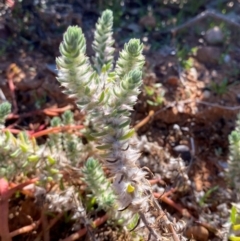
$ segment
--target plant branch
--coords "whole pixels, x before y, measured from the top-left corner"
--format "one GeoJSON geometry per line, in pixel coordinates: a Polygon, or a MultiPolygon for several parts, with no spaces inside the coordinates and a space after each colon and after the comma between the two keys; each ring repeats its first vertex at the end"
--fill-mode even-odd
{"type": "Polygon", "coordinates": [[[41,221],[42,220],[37,220],[39,221],[36,221],[29,225],[23,227],[11,232],[10,235],[12,237],[14,237],[21,234],[27,233],[35,229],[40,225],[41,221]]]}
{"type": "Polygon", "coordinates": [[[218,20],[226,22],[231,25],[237,28],[240,28],[240,24],[230,19],[224,15],[216,12],[212,10],[207,10],[199,14],[195,17],[184,23],[183,24],[176,27],[171,30],[172,34],[174,35],[178,32],[182,30],[190,27],[194,25],[198,22],[208,17],[211,17],[218,20]]]}
{"type": "Polygon", "coordinates": [[[15,192],[20,190],[24,187],[30,184],[35,183],[38,179],[39,178],[32,179],[18,185],[10,189],[9,188],[9,184],[7,180],[3,178],[0,178],[0,210],[2,210],[1,214],[0,223],[0,236],[2,241],[11,241],[11,236],[9,232],[8,220],[9,208],[9,204],[8,200],[15,192]]]}
{"type": "MultiPolygon", "coordinates": [[[[87,228],[82,228],[84,229],[81,229],[75,233],[66,238],[60,241],[73,241],[78,239],[83,236],[87,233],[87,228]]],[[[94,221],[92,226],[94,227],[98,227],[99,226],[105,222],[106,222],[108,218],[107,214],[106,213],[103,217],[99,218],[94,221]]]]}

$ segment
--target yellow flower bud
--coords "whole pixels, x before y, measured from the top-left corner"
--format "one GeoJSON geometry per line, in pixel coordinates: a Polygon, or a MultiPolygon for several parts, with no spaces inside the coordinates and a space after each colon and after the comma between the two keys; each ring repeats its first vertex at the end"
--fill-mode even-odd
{"type": "Polygon", "coordinates": [[[127,189],[128,194],[129,193],[133,193],[135,189],[135,187],[130,184],[128,184],[127,189]]]}

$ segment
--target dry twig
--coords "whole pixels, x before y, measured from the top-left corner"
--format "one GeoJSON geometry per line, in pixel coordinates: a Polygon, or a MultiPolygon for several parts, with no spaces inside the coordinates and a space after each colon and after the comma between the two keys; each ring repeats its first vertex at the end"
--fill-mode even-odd
{"type": "Polygon", "coordinates": [[[195,17],[184,23],[183,24],[176,27],[171,30],[171,34],[172,33],[174,37],[177,33],[178,32],[182,30],[190,27],[194,25],[198,22],[208,17],[211,17],[217,20],[223,21],[229,24],[234,26],[235,27],[240,29],[240,24],[232,20],[228,17],[220,13],[218,13],[212,10],[207,10],[199,14],[195,17]]]}

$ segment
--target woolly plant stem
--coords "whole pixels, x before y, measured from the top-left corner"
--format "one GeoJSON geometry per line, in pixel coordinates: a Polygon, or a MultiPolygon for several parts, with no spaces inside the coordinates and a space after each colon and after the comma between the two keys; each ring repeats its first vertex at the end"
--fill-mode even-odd
{"type": "MultiPolygon", "coordinates": [[[[97,24],[97,28],[93,45],[96,54],[94,58],[94,65],[92,66],[86,55],[86,45],[85,38],[81,29],[76,26],[69,27],[64,35],[63,41],[60,46],[60,50],[61,56],[56,59],[57,65],[59,70],[58,75],[58,80],[65,89],[65,93],[72,97],[76,97],[76,103],[82,110],[87,111],[88,115],[87,119],[92,126],[88,131],[89,140],[94,140],[100,152],[100,157],[104,167],[108,169],[113,181],[112,186],[115,192],[117,200],[117,205],[119,210],[124,210],[128,209],[133,216],[140,216],[151,233],[157,238],[161,236],[153,225],[151,215],[151,201],[155,208],[162,212],[162,210],[154,199],[150,184],[146,177],[147,172],[138,167],[139,151],[135,149],[131,142],[131,138],[135,131],[130,128],[131,119],[130,114],[137,100],[142,82],[142,71],[145,60],[143,54],[143,44],[137,39],[132,39],[124,45],[124,49],[119,54],[115,69],[111,72],[113,64],[113,41],[111,36],[112,18],[112,12],[109,10],[105,10],[97,24]]],[[[150,113],[149,117],[145,122],[150,120],[154,113],[150,113]]]]}

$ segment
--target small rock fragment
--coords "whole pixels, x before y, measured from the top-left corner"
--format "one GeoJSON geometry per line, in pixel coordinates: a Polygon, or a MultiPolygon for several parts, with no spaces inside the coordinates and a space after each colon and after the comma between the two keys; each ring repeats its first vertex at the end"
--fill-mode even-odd
{"type": "Polygon", "coordinates": [[[207,89],[204,89],[202,93],[202,97],[203,99],[207,99],[211,97],[211,91],[207,89]]]}
{"type": "Polygon", "coordinates": [[[179,83],[179,78],[176,76],[169,76],[167,80],[166,79],[166,83],[172,86],[177,86],[179,83]]]}
{"type": "Polygon", "coordinates": [[[177,131],[180,130],[180,126],[178,124],[174,124],[173,127],[173,129],[177,131]]]}
{"type": "Polygon", "coordinates": [[[178,113],[184,113],[184,105],[182,103],[178,103],[177,105],[177,109],[178,113]]]}
{"type": "Polygon", "coordinates": [[[46,66],[47,70],[48,70],[55,75],[59,74],[58,73],[57,67],[56,64],[46,64],[46,66]]]}
{"type": "Polygon", "coordinates": [[[156,20],[153,16],[147,15],[143,17],[142,17],[139,22],[140,25],[145,28],[152,28],[152,29],[156,27],[156,20]]]}
{"type": "Polygon", "coordinates": [[[181,130],[187,132],[189,132],[189,127],[181,127],[181,130]]]}
{"type": "Polygon", "coordinates": [[[198,78],[198,73],[196,69],[197,68],[192,67],[191,69],[190,67],[189,73],[190,77],[195,80],[199,79],[198,78]]]}
{"type": "Polygon", "coordinates": [[[185,145],[178,145],[174,147],[173,150],[177,155],[181,157],[184,161],[189,162],[190,162],[191,158],[191,153],[189,147],[185,145]]]}
{"type": "Polygon", "coordinates": [[[141,27],[137,24],[136,23],[132,23],[126,26],[127,29],[132,31],[135,32],[140,32],[141,31],[141,27]]]}
{"type": "Polygon", "coordinates": [[[222,31],[219,27],[215,26],[215,27],[210,29],[206,31],[205,36],[205,40],[206,40],[208,44],[213,44],[211,45],[219,44],[223,43],[224,39],[224,35],[222,31]]]}
{"type": "Polygon", "coordinates": [[[224,61],[224,63],[228,64],[231,60],[231,59],[230,55],[226,54],[223,59],[224,61]]]}
{"type": "Polygon", "coordinates": [[[199,47],[197,51],[196,57],[198,61],[202,62],[204,64],[217,64],[221,57],[221,52],[219,48],[215,47],[207,46],[202,46],[204,47],[199,47]]]}
{"type": "Polygon", "coordinates": [[[134,15],[138,15],[140,10],[138,9],[140,8],[130,8],[129,11],[130,14],[134,15]]]}
{"type": "Polygon", "coordinates": [[[240,102],[240,94],[237,94],[236,99],[239,104],[240,102]]]}
{"type": "Polygon", "coordinates": [[[228,167],[228,162],[219,160],[218,162],[219,166],[220,166],[224,169],[227,170],[229,166],[228,167]]]}
{"type": "Polygon", "coordinates": [[[207,229],[201,226],[194,226],[187,228],[187,229],[185,233],[185,234],[189,239],[193,238],[197,241],[208,241],[209,233],[207,229]]]}

